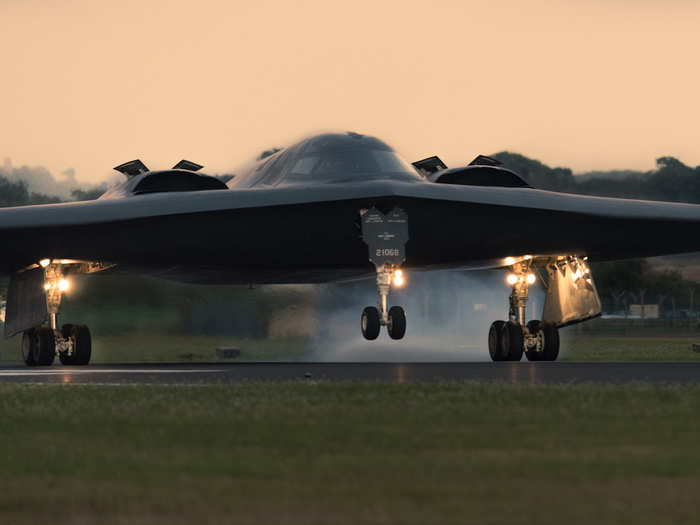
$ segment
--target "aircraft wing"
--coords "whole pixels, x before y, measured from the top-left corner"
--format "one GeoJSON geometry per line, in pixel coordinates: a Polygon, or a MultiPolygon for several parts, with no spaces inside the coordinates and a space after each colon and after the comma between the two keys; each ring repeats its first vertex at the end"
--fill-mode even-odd
{"type": "Polygon", "coordinates": [[[497,266],[504,257],[522,254],[576,254],[597,260],[647,256],[694,251],[698,249],[696,237],[700,230],[700,205],[603,198],[550,192],[528,188],[506,188],[392,181],[373,181],[357,183],[147,194],[118,199],[0,209],[0,232],[7,247],[0,266],[0,273],[11,274],[44,258],[110,262],[125,271],[166,274],[185,280],[228,282],[322,282],[373,272],[360,231],[359,213],[372,207],[387,211],[398,206],[408,216],[408,241],[406,245],[406,268],[497,266]]]}

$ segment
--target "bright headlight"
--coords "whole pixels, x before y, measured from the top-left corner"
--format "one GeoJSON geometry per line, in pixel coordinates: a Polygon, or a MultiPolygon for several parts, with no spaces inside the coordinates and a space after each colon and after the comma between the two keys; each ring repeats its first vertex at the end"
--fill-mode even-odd
{"type": "Polygon", "coordinates": [[[403,273],[400,269],[398,269],[394,271],[393,276],[393,282],[394,286],[398,287],[402,287],[403,286],[405,282],[404,278],[403,273]]]}
{"type": "Polygon", "coordinates": [[[506,278],[506,282],[510,285],[513,285],[517,283],[518,281],[518,277],[517,275],[513,273],[509,273],[506,278]]]}
{"type": "Polygon", "coordinates": [[[536,280],[536,277],[534,273],[528,273],[527,276],[527,283],[530,284],[534,284],[536,280]]]}
{"type": "Polygon", "coordinates": [[[70,282],[66,279],[60,279],[58,283],[58,287],[60,291],[67,291],[70,287],[70,282]]]}

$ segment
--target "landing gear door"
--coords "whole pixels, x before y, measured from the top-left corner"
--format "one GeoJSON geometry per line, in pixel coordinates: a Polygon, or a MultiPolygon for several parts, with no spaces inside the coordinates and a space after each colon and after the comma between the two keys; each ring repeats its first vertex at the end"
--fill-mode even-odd
{"type": "Polygon", "coordinates": [[[4,336],[8,338],[33,327],[42,325],[49,317],[46,295],[43,287],[44,283],[44,268],[37,268],[12,275],[9,283],[6,310],[5,329],[4,336]]]}
{"type": "Polygon", "coordinates": [[[378,269],[387,264],[398,268],[406,259],[405,250],[405,245],[408,240],[408,221],[406,213],[399,208],[395,208],[386,215],[374,207],[361,213],[362,237],[369,250],[369,259],[378,269]]]}
{"type": "Polygon", "coordinates": [[[546,294],[543,315],[543,321],[551,322],[560,327],[578,323],[599,316],[602,310],[601,302],[587,263],[578,257],[570,257],[554,260],[547,264],[549,283],[546,294]]]}

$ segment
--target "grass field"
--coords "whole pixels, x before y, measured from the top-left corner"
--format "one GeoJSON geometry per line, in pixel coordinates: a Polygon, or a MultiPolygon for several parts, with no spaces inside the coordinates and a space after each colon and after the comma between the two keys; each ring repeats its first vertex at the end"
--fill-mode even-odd
{"type": "Polygon", "coordinates": [[[658,336],[608,336],[586,335],[573,335],[562,338],[562,348],[560,360],[565,361],[700,361],[700,353],[692,352],[692,343],[700,343],[700,337],[662,335],[658,336]]]}
{"type": "Polygon", "coordinates": [[[335,384],[309,382],[279,384],[245,383],[227,386],[52,386],[0,385],[0,523],[288,523],[397,523],[621,524],[698,523],[700,479],[700,386],[584,385],[525,387],[501,384],[335,384]]]}

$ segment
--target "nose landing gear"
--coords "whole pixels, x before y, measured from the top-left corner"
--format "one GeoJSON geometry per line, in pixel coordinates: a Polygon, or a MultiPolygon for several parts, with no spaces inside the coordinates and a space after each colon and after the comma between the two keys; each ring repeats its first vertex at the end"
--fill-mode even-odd
{"type": "Polygon", "coordinates": [[[363,311],[361,319],[362,335],[369,340],[373,340],[377,338],[380,332],[381,326],[386,326],[389,337],[395,340],[404,338],[406,330],[406,317],[403,308],[399,306],[393,306],[387,310],[388,296],[391,288],[392,278],[396,281],[396,273],[401,271],[392,269],[390,265],[384,265],[377,271],[377,287],[380,298],[379,304],[379,308],[372,306],[366,307],[363,311]]]}
{"type": "Polygon", "coordinates": [[[406,316],[404,310],[399,306],[388,307],[388,297],[392,284],[398,288],[404,284],[403,273],[399,268],[405,260],[405,245],[408,240],[408,229],[407,216],[403,210],[396,208],[385,214],[375,208],[367,210],[360,210],[362,237],[364,241],[368,246],[369,260],[375,265],[377,289],[380,298],[378,307],[371,306],[364,309],[361,319],[361,327],[363,336],[369,340],[377,339],[382,325],[386,327],[390,338],[396,340],[404,338],[406,330],[406,316]]]}

